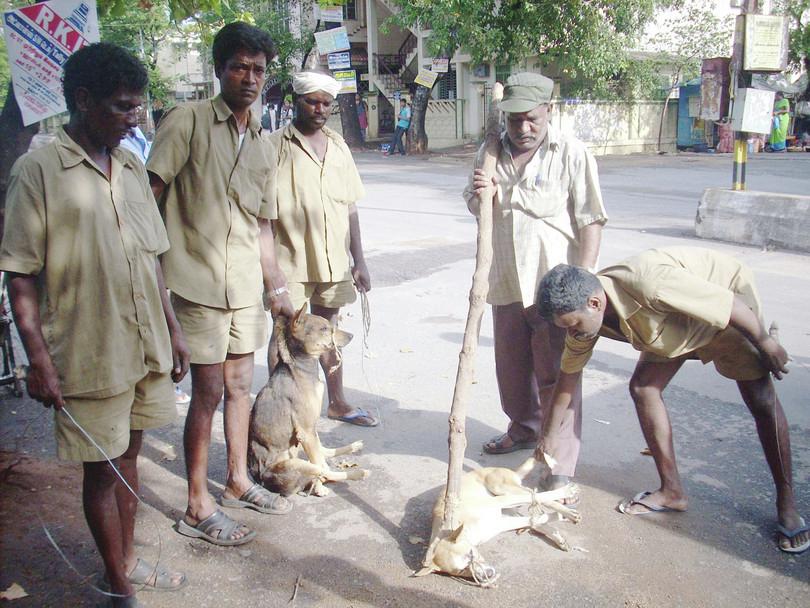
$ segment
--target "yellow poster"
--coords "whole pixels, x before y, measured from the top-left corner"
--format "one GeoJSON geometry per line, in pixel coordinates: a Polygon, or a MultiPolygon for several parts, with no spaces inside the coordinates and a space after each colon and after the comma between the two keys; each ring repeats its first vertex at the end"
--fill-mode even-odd
{"type": "Polygon", "coordinates": [[[420,69],[417,76],[414,80],[415,83],[422,85],[428,88],[432,88],[438,76],[438,74],[430,70],[424,69],[420,69]]]}

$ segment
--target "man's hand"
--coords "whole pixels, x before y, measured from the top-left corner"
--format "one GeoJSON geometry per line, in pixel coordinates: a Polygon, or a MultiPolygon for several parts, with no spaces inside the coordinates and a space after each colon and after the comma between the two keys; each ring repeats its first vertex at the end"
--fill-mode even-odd
{"type": "Polygon", "coordinates": [[[785,349],[773,337],[769,336],[761,342],[759,348],[763,363],[768,370],[773,374],[775,378],[781,380],[784,374],[788,374],[787,364],[789,357],[785,349]]]}
{"type": "Polygon", "coordinates": [[[170,333],[173,361],[173,368],[171,374],[173,382],[178,383],[187,374],[190,364],[190,350],[187,345],[182,331],[178,330],[170,333]]]}
{"type": "Polygon", "coordinates": [[[358,290],[363,292],[367,292],[371,290],[370,274],[364,260],[356,261],[351,272],[354,283],[358,290]]]}
{"type": "Polygon", "coordinates": [[[53,407],[59,411],[65,404],[61,391],[61,384],[58,377],[58,374],[50,358],[48,361],[38,362],[32,361],[29,367],[26,380],[28,393],[30,397],[38,401],[42,402],[45,407],[53,407]]]}
{"type": "Polygon", "coordinates": [[[479,196],[488,188],[493,187],[497,187],[498,179],[496,175],[494,175],[488,180],[482,169],[475,169],[473,175],[473,180],[472,184],[474,193],[479,196]]]}
{"type": "Polygon", "coordinates": [[[546,461],[545,455],[547,454],[556,460],[557,458],[556,452],[558,448],[557,439],[552,436],[543,436],[538,442],[534,455],[535,460],[546,463],[551,468],[553,463],[546,461]]]}
{"type": "Polygon", "coordinates": [[[288,292],[283,293],[278,295],[271,295],[268,293],[265,300],[266,304],[265,308],[270,310],[271,314],[274,319],[280,315],[291,319],[295,314],[296,310],[293,306],[288,292]]]}

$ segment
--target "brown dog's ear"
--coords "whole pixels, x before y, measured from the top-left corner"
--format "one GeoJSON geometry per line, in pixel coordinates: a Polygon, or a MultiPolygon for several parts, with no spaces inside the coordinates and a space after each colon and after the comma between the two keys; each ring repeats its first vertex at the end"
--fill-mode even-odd
{"type": "Polygon", "coordinates": [[[448,540],[453,543],[455,543],[458,539],[463,529],[464,525],[465,524],[462,524],[455,530],[449,535],[448,540]]]}
{"type": "Polygon", "coordinates": [[[300,319],[301,315],[305,314],[305,310],[307,305],[306,301],[301,307],[295,314],[292,320],[292,324],[297,325],[300,321],[300,319]]]}

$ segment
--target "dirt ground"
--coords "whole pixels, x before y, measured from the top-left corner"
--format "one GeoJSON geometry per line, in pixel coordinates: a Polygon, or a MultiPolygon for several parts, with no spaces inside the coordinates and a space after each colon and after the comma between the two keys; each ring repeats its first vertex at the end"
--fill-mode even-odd
{"type": "MultiPolygon", "coordinates": [[[[582,451],[577,476],[583,495],[583,523],[559,526],[576,550],[566,553],[533,536],[504,534],[481,548],[501,575],[496,588],[484,590],[446,576],[411,577],[424,555],[430,528],[430,509],[446,477],[447,419],[466,314],[476,226],[458,197],[469,170],[467,158],[423,162],[415,159],[386,159],[368,152],[357,159],[369,195],[360,210],[364,241],[374,287],[371,293],[372,329],[364,350],[359,302],[345,309],[343,325],[357,336],[344,352],[348,396],[354,403],[378,413],[383,423],[373,430],[322,419],[317,427],[325,446],[338,446],[363,438],[366,447],[350,460],[372,471],[369,480],[333,486],[328,498],[294,497],[295,509],[284,517],[229,510],[259,532],[256,541],[239,548],[220,548],[179,535],[171,528],[185,507],[186,491],[182,446],[183,407],[176,423],[147,435],[139,463],[142,499],[136,534],[139,556],[186,572],[191,582],[181,593],[139,593],[139,600],[149,608],[257,606],[326,607],[603,607],[657,608],[807,606],[810,595],[810,554],[792,557],[776,550],[773,490],[751,420],[733,386],[699,363],[687,364],[666,392],[681,470],[690,498],[689,512],[630,518],[615,511],[618,501],[657,484],[652,459],[641,454],[644,444],[626,387],[637,355],[626,345],[601,341],[586,372],[582,451]]],[[[810,309],[794,305],[810,293],[807,255],[696,241],[690,232],[701,188],[730,180],[730,161],[692,156],[677,158],[644,157],[600,159],[602,185],[611,219],[605,232],[601,263],[608,264],[642,248],[672,244],[700,244],[743,258],[756,274],[768,318],[780,319],[782,340],[795,359],[793,370],[779,386],[792,432],[795,487],[801,511],[810,517],[810,309]]],[[[80,510],[81,469],[54,458],[51,411],[0,388],[0,593],[17,583],[28,596],[0,603],[14,608],[96,606],[102,599],[90,586],[102,566],[80,510]]],[[[497,457],[481,454],[481,444],[506,428],[494,379],[491,317],[483,321],[466,427],[468,442],[465,466],[517,466],[528,452],[497,457]]],[[[759,159],[748,168],[751,184],[777,174],[785,187],[806,191],[807,161],[759,159]]],[[[212,495],[221,493],[225,459],[222,420],[218,414],[212,439],[209,476],[212,495]]],[[[266,379],[265,352],[256,354],[255,393],[266,379]]]]}

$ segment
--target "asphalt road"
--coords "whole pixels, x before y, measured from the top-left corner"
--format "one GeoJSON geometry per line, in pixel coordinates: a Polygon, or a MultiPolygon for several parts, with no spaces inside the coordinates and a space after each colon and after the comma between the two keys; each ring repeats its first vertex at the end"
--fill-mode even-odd
{"type": "MultiPolygon", "coordinates": [[[[137,536],[144,557],[187,570],[192,584],[179,594],[139,594],[149,607],[212,606],[554,606],[558,608],[592,606],[673,607],[806,605],[810,587],[810,554],[792,558],[775,549],[774,494],[752,422],[733,385],[699,363],[687,363],[666,392],[681,470],[691,499],[689,512],[630,518],[614,510],[620,500],[657,484],[652,460],[640,454],[644,444],[626,387],[637,356],[628,345],[602,340],[585,375],[583,449],[577,475],[583,494],[583,523],[560,527],[576,550],[565,554],[535,536],[504,534],[481,549],[502,575],[495,589],[482,590],[447,577],[408,578],[421,561],[429,535],[431,506],[446,476],[447,420],[464,326],[475,248],[475,224],[459,196],[471,169],[469,155],[458,154],[429,160],[382,156],[371,152],[356,155],[368,196],[360,205],[363,239],[374,286],[369,296],[372,323],[367,348],[363,348],[360,303],[345,309],[343,326],[357,336],[344,352],[347,392],[356,404],[377,411],[383,422],[377,429],[363,429],[323,419],[318,427],[324,444],[332,447],[364,438],[366,449],[349,460],[373,471],[369,480],[333,486],[333,494],[325,499],[297,497],[295,511],[283,517],[234,512],[259,531],[259,539],[241,549],[221,549],[177,535],[169,528],[186,507],[181,422],[149,436],[141,464],[144,499],[137,536]]],[[[702,189],[731,183],[730,156],[686,155],[609,157],[598,159],[609,221],[604,234],[601,262],[605,265],[648,247],[691,244],[714,248],[740,257],[755,270],[767,319],[779,321],[782,341],[794,359],[791,373],[778,386],[792,432],[795,488],[801,509],[810,519],[810,310],[803,302],[810,294],[809,256],[694,239],[693,221],[702,189]]],[[[3,477],[0,519],[3,528],[0,591],[17,581],[30,595],[11,606],[93,605],[98,598],[53,550],[40,523],[44,523],[70,562],[85,575],[101,567],[80,513],[78,468],[54,462],[50,422],[38,405],[5,395],[0,405],[0,444],[5,462],[24,459],[3,477]]],[[[505,429],[494,377],[491,322],[488,312],[483,323],[467,417],[467,466],[516,466],[529,452],[496,457],[481,454],[481,443],[505,429]]],[[[748,188],[804,194],[810,192],[810,154],[753,157],[748,168],[748,188]]],[[[211,451],[211,491],[218,494],[224,477],[224,447],[220,416],[211,451]]],[[[266,380],[265,352],[256,355],[256,390],[266,380]]]]}

